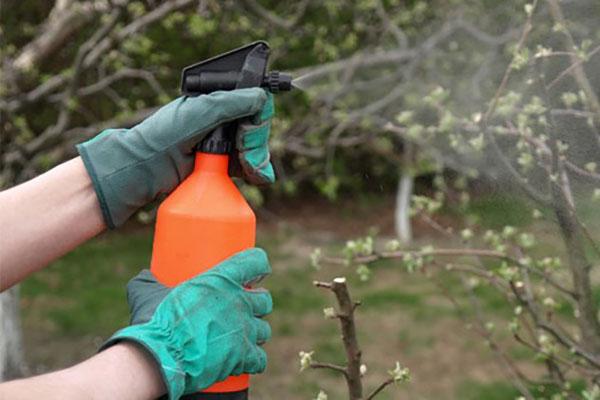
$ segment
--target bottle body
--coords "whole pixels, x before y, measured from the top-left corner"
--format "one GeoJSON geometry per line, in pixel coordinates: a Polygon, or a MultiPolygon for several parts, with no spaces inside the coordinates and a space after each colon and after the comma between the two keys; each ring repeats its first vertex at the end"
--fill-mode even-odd
{"type": "MultiPolygon", "coordinates": [[[[151,270],[160,282],[171,287],[209,269],[234,254],[255,245],[256,220],[253,211],[228,175],[228,155],[197,153],[195,167],[191,175],[174,190],[160,206],[158,210],[152,254],[151,270]]],[[[244,391],[248,388],[249,375],[231,376],[203,391],[210,393],[224,393],[244,391]]]]}

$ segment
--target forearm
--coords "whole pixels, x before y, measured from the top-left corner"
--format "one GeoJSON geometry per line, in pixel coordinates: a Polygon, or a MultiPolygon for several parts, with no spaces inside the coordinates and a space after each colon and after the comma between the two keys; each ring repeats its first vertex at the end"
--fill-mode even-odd
{"type": "Polygon", "coordinates": [[[158,370],[150,356],[133,344],[122,343],[114,346],[73,367],[52,373],[26,379],[12,381],[0,385],[0,398],[16,400],[42,398],[48,400],[112,399],[135,400],[156,399],[166,392],[162,379],[158,370]]]}
{"type": "Polygon", "coordinates": [[[0,226],[4,230],[0,237],[0,291],[10,287],[105,229],[105,226],[93,186],[81,159],[77,157],[56,167],[34,179],[0,193],[0,226]]]}

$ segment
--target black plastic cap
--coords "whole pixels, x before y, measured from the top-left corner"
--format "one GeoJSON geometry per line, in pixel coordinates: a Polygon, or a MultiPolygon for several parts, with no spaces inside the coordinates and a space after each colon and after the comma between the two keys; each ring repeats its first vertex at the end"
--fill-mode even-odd
{"type": "Polygon", "coordinates": [[[227,123],[218,127],[210,134],[201,141],[196,147],[196,151],[213,154],[229,154],[233,148],[233,136],[235,133],[235,124],[227,123]]]}
{"type": "Polygon", "coordinates": [[[292,78],[290,74],[281,73],[278,71],[271,71],[264,77],[263,81],[262,86],[268,90],[272,93],[277,93],[281,91],[290,91],[292,88],[292,78]]]}

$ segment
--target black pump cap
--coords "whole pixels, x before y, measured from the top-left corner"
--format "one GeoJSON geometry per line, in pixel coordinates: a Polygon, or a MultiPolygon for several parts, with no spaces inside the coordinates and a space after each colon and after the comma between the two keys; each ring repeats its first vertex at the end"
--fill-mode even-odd
{"type": "Polygon", "coordinates": [[[231,123],[219,126],[215,129],[196,146],[196,151],[213,154],[229,154],[233,148],[233,141],[231,129],[229,126],[231,123]]]}

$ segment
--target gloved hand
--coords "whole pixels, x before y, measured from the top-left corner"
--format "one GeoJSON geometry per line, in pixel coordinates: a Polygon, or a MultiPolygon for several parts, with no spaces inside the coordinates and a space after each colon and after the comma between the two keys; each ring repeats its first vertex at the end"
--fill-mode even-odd
{"type": "Polygon", "coordinates": [[[271,295],[264,289],[244,290],[244,285],[255,282],[270,273],[270,267],[265,251],[255,248],[238,253],[209,270],[171,289],[159,283],[150,271],[144,270],[129,282],[127,289],[132,325],[117,332],[102,346],[101,351],[123,340],[139,344],[151,354],[158,364],[171,400],[177,399],[184,394],[197,392],[231,375],[261,373],[266,367],[267,356],[260,345],[271,338],[270,324],[259,318],[273,311],[271,295]]]}
{"type": "Polygon", "coordinates": [[[108,129],[90,140],[78,145],[77,149],[92,180],[102,211],[105,222],[110,229],[122,224],[141,207],[155,199],[160,193],[169,193],[193,171],[195,146],[214,128],[228,121],[259,114],[260,124],[252,128],[252,123],[239,130],[237,143],[245,178],[251,182],[271,182],[275,179],[268,160],[269,119],[273,114],[273,102],[264,90],[259,88],[250,88],[224,92],[217,92],[196,97],[181,97],[164,106],[141,123],[130,129],[108,129]]]}
{"type": "Polygon", "coordinates": [[[270,133],[271,119],[274,114],[273,94],[267,93],[268,98],[260,114],[249,117],[241,121],[238,128],[238,133],[236,143],[236,147],[239,153],[239,161],[243,172],[243,176],[248,183],[255,184],[273,183],[275,180],[274,168],[270,162],[270,156],[268,146],[268,142],[270,133]]]}

